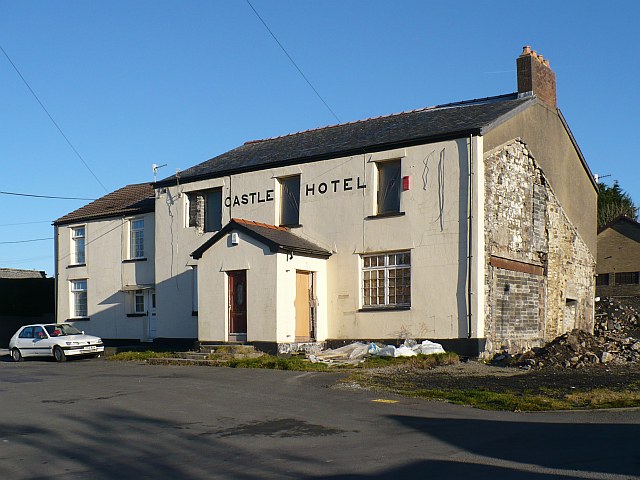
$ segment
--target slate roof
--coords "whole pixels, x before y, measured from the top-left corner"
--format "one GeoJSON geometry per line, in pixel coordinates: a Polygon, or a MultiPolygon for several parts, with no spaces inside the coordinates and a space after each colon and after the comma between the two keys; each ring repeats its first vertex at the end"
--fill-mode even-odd
{"type": "MultiPolygon", "coordinates": [[[[339,156],[347,156],[393,148],[397,148],[451,138],[458,138],[472,134],[483,134],[496,125],[535,102],[535,97],[530,95],[520,96],[515,93],[505,95],[438,106],[310,130],[264,140],[252,141],[179,173],[179,182],[186,183],[202,179],[290,164],[311,162],[339,156]]],[[[157,182],[155,186],[165,186],[177,183],[174,175],[157,182]]]]}
{"type": "Polygon", "coordinates": [[[46,273],[43,271],[30,270],[26,270],[6,268],[0,268],[0,278],[5,279],[15,279],[38,278],[46,278],[46,273]]]}
{"type": "Polygon", "coordinates": [[[128,185],[104,196],[54,221],[53,224],[57,225],[71,223],[79,221],[92,220],[117,216],[124,216],[150,212],[154,211],[155,205],[154,190],[151,183],[141,183],[128,185]]]}
{"type": "Polygon", "coordinates": [[[614,228],[619,225],[625,223],[629,225],[634,228],[640,228],[640,223],[637,221],[623,214],[618,216],[608,223],[598,228],[598,235],[607,229],[614,228]]]}
{"type": "Polygon", "coordinates": [[[230,222],[191,254],[194,259],[198,259],[202,257],[203,253],[225,236],[232,231],[237,230],[243,232],[259,241],[269,247],[272,252],[289,253],[306,256],[328,258],[331,254],[331,252],[293,233],[287,228],[252,221],[243,219],[233,218],[230,222]]]}

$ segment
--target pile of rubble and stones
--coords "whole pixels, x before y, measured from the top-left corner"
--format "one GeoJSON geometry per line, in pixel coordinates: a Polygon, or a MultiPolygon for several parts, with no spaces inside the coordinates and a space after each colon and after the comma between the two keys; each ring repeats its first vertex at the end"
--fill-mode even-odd
{"type": "Polygon", "coordinates": [[[557,338],[543,347],[535,348],[525,353],[512,356],[505,352],[495,356],[491,363],[501,365],[515,365],[526,369],[550,367],[577,369],[600,364],[626,365],[633,364],[640,365],[640,299],[607,298],[603,297],[596,304],[594,334],[578,330],[574,330],[557,338]]]}

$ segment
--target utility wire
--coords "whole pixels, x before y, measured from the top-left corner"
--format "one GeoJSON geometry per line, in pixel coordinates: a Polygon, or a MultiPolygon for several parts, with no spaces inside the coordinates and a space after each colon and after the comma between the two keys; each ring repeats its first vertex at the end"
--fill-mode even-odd
{"type": "Polygon", "coordinates": [[[74,152],[94,178],[107,193],[108,190],[92,170],[84,159],[65,134],[49,112],[16,66],[7,53],[0,44],[0,49],[28,89],[42,108],[51,121],[74,152]]]}
{"type": "Polygon", "coordinates": [[[26,243],[39,241],[52,240],[53,238],[54,237],[49,237],[47,238],[42,238],[25,240],[13,241],[6,241],[0,242],[0,244],[13,244],[26,243]]]}
{"type": "Polygon", "coordinates": [[[0,224],[0,227],[11,226],[16,226],[34,224],[38,224],[47,223],[51,224],[51,220],[48,220],[44,221],[38,221],[24,222],[10,223],[6,223],[0,224]]]}
{"type": "Polygon", "coordinates": [[[97,200],[94,198],[69,197],[55,196],[39,195],[33,194],[29,194],[12,192],[0,191],[0,194],[5,195],[21,196],[28,197],[42,198],[51,199],[74,200],[97,200]]]}
{"type": "Polygon", "coordinates": [[[249,0],[246,0],[247,3],[264,26],[284,53],[288,58],[306,82],[325,106],[330,112],[336,120],[340,123],[341,121],[334,111],[330,107],[317,90],[312,84],[302,71],[275,35],[254,7],[249,0]]]}

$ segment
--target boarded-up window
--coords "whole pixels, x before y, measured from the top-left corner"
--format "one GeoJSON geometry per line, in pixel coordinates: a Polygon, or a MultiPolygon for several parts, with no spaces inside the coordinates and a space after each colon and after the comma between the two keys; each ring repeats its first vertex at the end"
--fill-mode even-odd
{"type": "Polygon", "coordinates": [[[222,229],[222,189],[219,188],[211,190],[187,193],[185,213],[187,217],[186,226],[191,227],[195,227],[201,232],[214,232],[222,229]]]}
{"type": "Polygon", "coordinates": [[[401,164],[400,160],[395,161],[381,162],[377,164],[378,172],[377,214],[395,213],[400,211],[400,186],[401,164]]]}
{"type": "Polygon", "coordinates": [[[615,274],[615,285],[623,285],[638,284],[640,279],[640,272],[620,272],[615,274]]]}
{"type": "Polygon", "coordinates": [[[300,176],[298,175],[280,179],[281,191],[281,206],[280,225],[289,226],[295,226],[299,225],[300,186],[300,176]]]}
{"type": "Polygon", "coordinates": [[[214,232],[220,230],[222,227],[222,189],[216,189],[206,192],[205,198],[205,232],[214,232]]]}

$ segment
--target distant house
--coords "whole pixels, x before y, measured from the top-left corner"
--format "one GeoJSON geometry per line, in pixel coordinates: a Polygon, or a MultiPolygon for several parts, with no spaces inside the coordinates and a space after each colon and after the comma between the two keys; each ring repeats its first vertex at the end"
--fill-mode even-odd
{"type": "Polygon", "coordinates": [[[248,342],[267,350],[289,351],[315,344],[331,345],[356,340],[432,339],[464,355],[524,350],[541,344],[575,328],[593,330],[597,184],[556,102],[555,75],[548,62],[527,46],[517,60],[517,92],[415,110],[249,142],[153,184],[132,185],[108,195],[56,221],[58,300],[58,318],[83,323],[83,329],[107,339],[182,339],[207,343],[248,342]]]}
{"type": "Polygon", "coordinates": [[[56,246],[57,321],[72,322],[79,328],[102,338],[136,342],[150,340],[155,337],[155,287],[154,264],[155,259],[154,220],[155,201],[153,187],[148,183],[128,185],[54,221],[56,246]]]}
{"type": "Polygon", "coordinates": [[[45,272],[41,271],[0,268],[0,346],[7,346],[10,338],[20,326],[32,323],[46,323],[54,320],[55,307],[54,278],[47,278],[45,272]]]}
{"type": "Polygon", "coordinates": [[[617,297],[628,296],[640,296],[640,223],[626,216],[621,216],[600,229],[598,233],[598,244],[596,290],[596,295],[617,297]]]}

